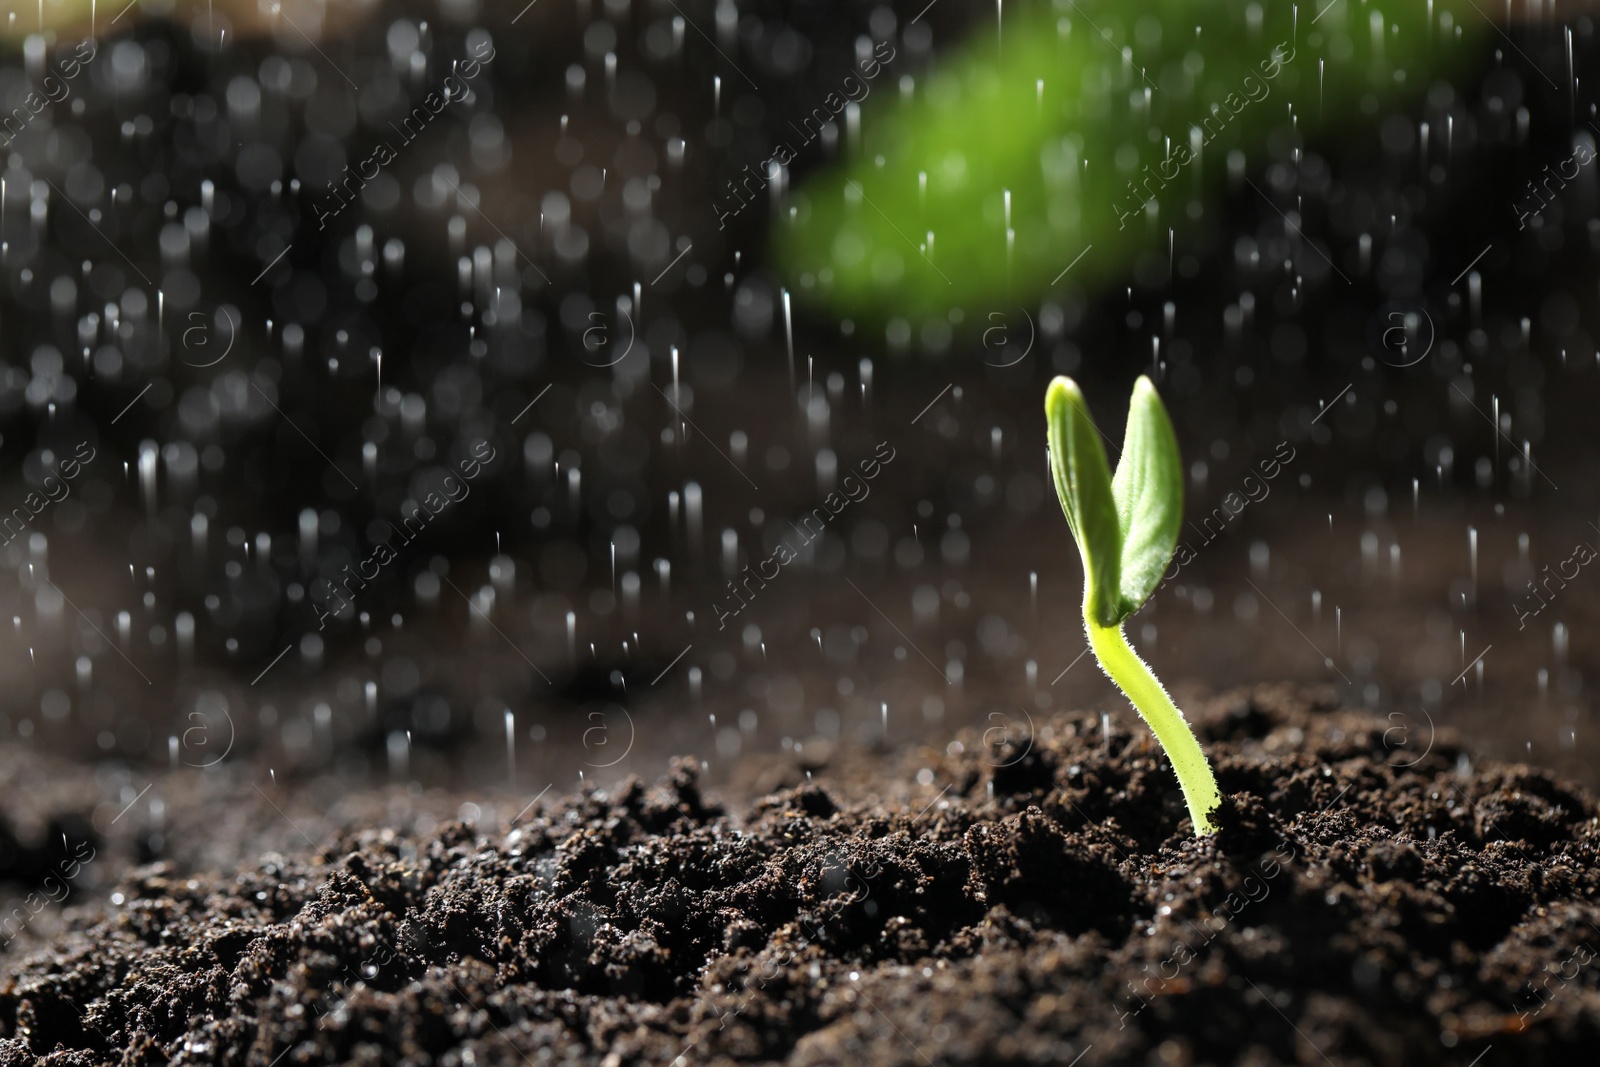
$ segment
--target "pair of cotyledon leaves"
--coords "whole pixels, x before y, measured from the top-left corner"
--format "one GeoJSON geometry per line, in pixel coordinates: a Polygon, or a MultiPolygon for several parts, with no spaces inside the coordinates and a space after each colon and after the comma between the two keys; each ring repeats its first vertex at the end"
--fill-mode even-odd
{"type": "Polygon", "coordinates": [[[1046,398],[1049,451],[1055,486],[1083,560],[1086,584],[1084,607],[1086,620],[1103,627],[1116,627],[1140,608],[1153,593],[1173,554],[1182,518],[1182,466],[1173,426],[1150,379],[1141,375],[1133,389],[1122,453],[1113,477],[1098,430],[1089,413],[1082,392],[1072,379],[1058,376],[1050,383],[1046,398]]]}

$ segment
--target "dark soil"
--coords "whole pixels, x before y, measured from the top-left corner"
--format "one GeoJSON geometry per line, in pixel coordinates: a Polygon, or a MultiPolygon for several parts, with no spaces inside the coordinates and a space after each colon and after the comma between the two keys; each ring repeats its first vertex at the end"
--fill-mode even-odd
{"type": "MultiPolygon", "coordinates": [[[[1172,775],[1142,732],[1104,731],[1098,718],[1064,715],[1042,723],[1033,739],[967,736],[963,745],[853,764],[833,782],[786,788],[731,814],[703,794],[688,760],[665,782],[571,796],[493,833],[453,821],[427,834],[366,830],[223,872],[182,869],[178,861],[127,869],[116,893],[85,907],[0,985],[0,1064],[592,1063],[790,1062],[795,1063],[1576,1063],[1600,1042],[1596,799],[1533,768],[1477,765],[1447,736],[1411,767],[1384,743],[1385,721],[1331,707],[1317,695],[1270,687],[1192,706],[1228,798],[1214,840],[1191,837],[1172,775]]],[[[274,800],[294,823],[294,796],[274,800]]]]}

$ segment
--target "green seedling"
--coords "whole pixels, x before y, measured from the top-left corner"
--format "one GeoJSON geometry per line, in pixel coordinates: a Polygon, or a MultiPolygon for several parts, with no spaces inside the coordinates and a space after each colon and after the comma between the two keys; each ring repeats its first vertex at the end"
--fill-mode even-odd
{"type": "Polygon", "coordinates": [[[1192,730],[1155,675],[1128,644],[1122,624],[1148,601],[1173,555],[1182,518],[1182,464],[1172,424],[1151,381],[1142,375],[1134,385],[1121,456],[1114,477],[1110,472],[1099,431],[1088,412],[1082,392],[1071,378],[1056,377],[1047,390],[1048,451],[1055,487],[1082,559],[1085,577],[1083,610],[1089,644],[1104,671],[1129,699],[1153,731],[1173,765],[1197,835],[1216,831],[1211,814],[1221,801],[1217,782],[1192,730]]]}

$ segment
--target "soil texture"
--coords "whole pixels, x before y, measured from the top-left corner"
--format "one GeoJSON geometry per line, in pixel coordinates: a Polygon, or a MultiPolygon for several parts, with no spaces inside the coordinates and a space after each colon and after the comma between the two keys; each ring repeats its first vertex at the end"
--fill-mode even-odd
{"type": "MultiPolygon", "coordinates": [[[[1039,721],[1031,737],[970,734],[948,748],[845,758],[790,787],[727,808],[702,792],[695,763],[681,760],[667,780],[544,800],[514,824],[347,830],[299,851],[269,852],[235,869],[189,858],[126,868],[112,891],[69,901],[64,925],[0,978],[0,1064],[502,1064],[767,1063],[820,1064],[1527,1064],[1579,1062],[1600,1045],[1598,802],[1539,769],[1474,762],[1456,739],[1440,734],[1425,755],[1391,745],[1385,719],[1339,709],[1321,692],[1266,686],[1189,705],[1226,795],[1218,835],[1192,837],[1173,774],[1146,734],[1070,713],[1039,721]]],[[[31,857],[34,867],[73,862],[68,833],[60,851],[31,857]]],[[[264,798],[298,826],[293,790],[264,798]]]]}

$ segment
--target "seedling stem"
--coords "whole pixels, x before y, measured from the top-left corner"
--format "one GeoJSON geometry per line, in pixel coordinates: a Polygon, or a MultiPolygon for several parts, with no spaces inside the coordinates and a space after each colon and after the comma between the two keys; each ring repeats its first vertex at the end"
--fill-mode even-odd
{"type": "Polygon", "coordinates": [[[1103,669],[1144,718],[1173,765],[1198,835],[1210,834],[1216,829],[1209,814],[1220,802],[1220,792],[1207,760],[1191,728],[1160,682],[1127,641],[1121,625],[1103,627],[1086,621],[1090,644],[1103,669]]]}

